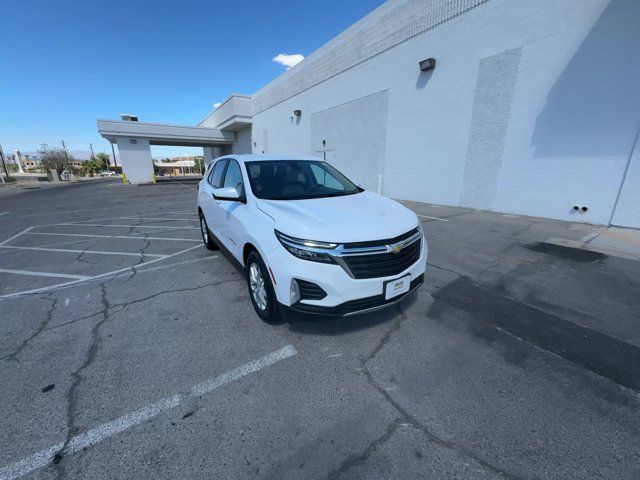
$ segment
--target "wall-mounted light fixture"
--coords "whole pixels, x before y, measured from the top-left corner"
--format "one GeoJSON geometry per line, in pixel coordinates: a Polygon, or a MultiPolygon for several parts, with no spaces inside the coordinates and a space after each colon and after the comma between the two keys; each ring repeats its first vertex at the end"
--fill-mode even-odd
{"type": "Polygon", "coordinates": [[[299,117],[301,116],[302,112],[302,111],[298,109],[293,111],[294,116],[299,117]]]}
{"type": "Polygon", "coordinates": [[[436,61],[434,58],[429,58],[423,60],[419,62],[419,66],[421,71],[427,71],[435,69],[436,61]]]}
{"type": "Polygon", "coordinates": [[[131,144],[137,144],[137,140],[135,139],[130,139],[129,142],[131,144]]]}

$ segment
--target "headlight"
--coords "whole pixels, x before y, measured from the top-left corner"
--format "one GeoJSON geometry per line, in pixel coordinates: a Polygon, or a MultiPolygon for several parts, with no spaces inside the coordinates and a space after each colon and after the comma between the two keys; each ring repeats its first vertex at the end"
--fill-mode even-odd
{"type": "Polygon", "coordinates": [[[276,236],[285,249],[286,249],[293,255],[301,259],[322,263],[329,263],[334,264],[336,263],[333,257],[322,250],[334,249],[338,245],[334,243],[306,240],[288,236],[276,230],[274,232],[276,236]]]}

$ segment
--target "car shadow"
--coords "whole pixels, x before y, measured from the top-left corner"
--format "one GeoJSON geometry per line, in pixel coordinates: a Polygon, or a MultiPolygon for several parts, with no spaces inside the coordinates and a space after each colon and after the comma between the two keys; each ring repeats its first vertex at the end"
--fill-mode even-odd
{"type": "Polygon", "coordinates": [[[336,317],[305,315],[296,313],[288,315],[287,322],[290,331],[304,334],[324,336],[333,336],[342,335],[370,328],[385,323],[391,322],[409,308],[417,299],[415,292],[398,303],[385,309],[367,314],[362,314],[349,317],[336,317]],[[403,307],[401,311],[399,307],[403,307]]]}

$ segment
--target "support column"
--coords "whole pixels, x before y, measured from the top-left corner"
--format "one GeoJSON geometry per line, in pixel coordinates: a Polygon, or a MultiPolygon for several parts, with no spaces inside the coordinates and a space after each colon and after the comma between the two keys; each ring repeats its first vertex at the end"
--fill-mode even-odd
{"type": "Polygon", "coordinates": [[[215,147],[203,147],[203,151],[204,159],[205,166],[209,165],[216,157],[215,154],[215,147]]]}
{"type": "Polygon", "coordinates": [[[209,165],[213,160],[223,155],[221,147],[213,146],[215,147],[203,147],[205,165],[209,165]]]}
{"type": "Polygon", "coordinates": [[[154,170],[149,141],[144,139],[128,137],[117,137],[117,141],[120,163],[124,174],[129,183],[133,184],[152,183],[154,170]]]}

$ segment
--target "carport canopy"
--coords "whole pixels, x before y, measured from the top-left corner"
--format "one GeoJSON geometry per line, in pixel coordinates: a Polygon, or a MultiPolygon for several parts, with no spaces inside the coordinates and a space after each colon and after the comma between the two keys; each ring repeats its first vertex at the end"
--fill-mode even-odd
{"type": "Polygon", "coordinates": [[[119,156],[123,172],[130,183],[147,183],[153,181],[153,164],[150,147],[152,145],[204,147],[205,160],[209,160],[215,156],[221,154],[233,144],[236,138],[235,132],[203,127],[116,120],[98,120],[97,125],[99,134],[109,141],[118,145],[119,156]]]}

